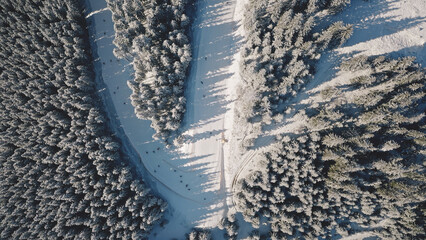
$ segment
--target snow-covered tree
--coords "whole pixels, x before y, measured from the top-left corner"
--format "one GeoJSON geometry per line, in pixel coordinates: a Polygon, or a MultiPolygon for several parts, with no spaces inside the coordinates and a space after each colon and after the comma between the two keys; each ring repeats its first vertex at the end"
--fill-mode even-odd
{"type": "Polygon", "coordinates": [[[348,1],[328,0],[307,0],[259,1],[251,0],[246,7],[244,21],[247,38],[241,52],[240,74],[243,80],[238,93],[235,111],[235,125],[240,127],[233,132],[239,141],[241,149],[251,147],[265,124],[270,124],[276,115],[283,113],[283,103],[293,98],[312,78],[315,71],[315,64],[322,52],[343,44],[350,36],[352,32],[352,26],[339,22],[333,23],[328,27],[321,29],[314,27],[328,14],[318,14],[322,11],[330,13],[334,13],[342,9],[348,1]],[[260,130],[249,125],[257,125],[261,126],[260,130]]]}
{"type": "Polygon", "coordinates": [[[252,224],[254,228],[258,228],[260,218],[265,217],[271,226],[271,239],[325,237],[330,235],[333,228],[328,222],[334,219],[332,215],[328,215],[331,206],[328,202],[325,186],[325,178],[324,171],[326,164],[321,162],[319,149],[320,145],[317,136],[304,135],[297,139],[288,141],[284,138],[281,143],[272,146],[261,155],[258,160],[257,170],[240,180],[235,198],[237,210],[243,214],[244,219],[252,224]]]}
{"type": "Polygon", "coordinates": [[[190,19],[185,13],[189,7],[191,1],[185,0],[177,0],[160,2],[152,0],[143,1],[131,0],[107,0],[108,6],[112,12],[116,35],[114,41],[115,46],[114,53],[118,58],[124,58],[132,62],[135,72],[135,78],[129,82],[132,91],[131,102],[135,109],[136,117],[152,121],[152,126],[156,132],[155,137],[166,141],[170,134],[179,128],[185,109],[184,84],[191,59],[191,47],[187,36],[190,19]]]}
{"type": "Polygon", "coordinates": [[[326,122],[327,129],[320,129],[310,126],[310,131],[318,131],[323,137],[323,159],[332,162],[327,173],[326,186],[332,199],[340,205],[334,215],[339,218],[337,232],[343,236],[362,231],[372,231],[367,226],[376,226],[373,231],[382,238],[400,237],[421,238],[425,236],[420,229],[425,214],[420,210],[425,201],[423,185],[425,181],[424,155],[425,121],[424,115],[426,94],[424,92],[425,70],[416,65],[413,58],[392,60],[381,57],[371,58],[360,56],[342,63],[341,70],[353,72],[368,68],[367,75],[358,76],[351,80],[349,94],[356,97],[348,99],[345,104],[339,103],[340,93],[315,114],[310,118],[317,118],[320,114],[326,122]],[[326,112],[338,110],[341,114],[339,118],[330,118],[326,112]],[[410,221],[403,217],[410,214],[410,221]],[[350,227],[357,225],[357,229],[350,227]],[[339,123],[346,122],[345,126],[339,123]]]}
{"type": "Polygon", "coordinates": [[[187,235],[186,239],[189,240],[210,240],[212,239],[210,231],[205,229],[200,229],[194,228],[196,229],[192,229],[192,231],[188,234],[187,235]]]}

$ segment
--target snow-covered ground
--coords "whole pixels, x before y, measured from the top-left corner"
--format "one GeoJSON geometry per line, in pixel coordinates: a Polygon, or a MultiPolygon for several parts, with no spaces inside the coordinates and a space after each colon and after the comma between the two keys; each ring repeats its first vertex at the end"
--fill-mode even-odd
{"type": "MultiPolygon", "coordinates": [[[[211,180],[209,186],[205,188],[203,192],[215,192],[216,196],[217,207],[226,209],[229,192],[230,180],[233,173],[228,171],[230,165],[235,163],[229,159],[229,146],[228,141],[233,122],[233,104],[236,94],[236,87],[239,80],[239,50],[242,40],[243,31],[241,25],[244,1],[238,0],[223,0],[207,1],[198,1],[197,17],[193,26],[193,41],[194,45],[192,67],[187,92],[187,111],[182,129],[183,134],[186,140],[180,150],[189,157],[197,157],[198,161],[191,161],[190,166],[197,164],[203,164],[208,170],[211,180]]],[[[218,221],[209,221],[213,224],[218,221]]]]}
{"type": "Polygon", "coordinates": [[[273,143],[278,135],[285,134],[297,134],[303,127],[306,119],[301,112],[308,106],[313,106],[325,100],[320,96],[320,91],[333,86],[345,84],[353,75],[349,76],[340,74],[337,68],[343,60],[360,55],[374,56],[383,55],[395,58],[407,56],[415,56],[419,64],[426,67],[426,0],[378,0],[370,1],[352,0],[350,5],[337,15],[330,17],[329,22],[342,21],[347,24],[353,24],[354,31],[352,37],[342,46],[330,52],[323,54],[316,67],[317,71],[312,81],[293,99],[289,100],[288,107],[293,110],[286,112],[281,123],[265,127],[263,134],[257,139],[253,148],[242,155],[240,164],[235,165],[237,173],[233,179],[234,183],[255,167],[256,155],[267,148],[267,146],[273,143]]]}
{"type": "Polygon", "coordinates": [[[226,171],[229,160],[226,139],[232,126],[233,102],[235,86],[238,81],[238,52],[242,37],[242,29],[239,22],[242,18],[243,0],[206,0],[196,1],[197,16],[193,25],[193,58],[187,92],[187,107],[182,132],[185,137],[185,143],[179,148],[166,149],[164,143],[151,139],[154,132],[150,126],[150,122],[137,119],[129,100],[131,91],[127,86],[127,81],[133,78],[132,64],[124,60],[118,60],[113,54],[113,46],[114,33],[111,13],[106,7],[106,3],[101,0],[86,0],[88,11],[87,18],[90,30],[95,60],[95,71],[102,87],[100,90],[110,115],[118,126],[115,133],[121,138],[129,141],[122,141],[137,154],[133,160],[141,160],[140,164],[155,182],[154,188],[169,203],[170,209],[167,218],[169,223],[154,230],[151,239],[182,238],[190,227],[215,227],[226,210],[230,174],[226,171]]]}
{"type": "Polygon", "coordinates": [[[231,186],[244,170],[253,166],[258,152],[266,146],[274,142],[275,136],[285,133],[296,133],[303,124],[303,115],[297,113],[307,105],[315,104],[320,101],[319,92],[326,87],[341,84],[347,77],[338,75],[336,67],[340,64],[341,60],[359,54],[371,55],[388,54],[393,57],[416,56],[419,63],[425,66],[426,56],[425,44],[426,34],[426,0],[385,0],[365,1],[355,0],[341,13],[332,17],[331,21],[341,20],[354,25],[354,34],[342,47],[323,55],[317,66],[317,72],[313,81],[294,99],[288,103],[294,110],[285,115],[282,123],[268,128],[256,143],[255,150],[251,150],[241,157],[231,156],[232,151],[230,135],[233,121],[233,106],[236,86],[240,80],[238,76],[239,47],[242,43],[244,33],[240,22],[243,16],[243,6],[246,0],[196,0],[196,17],[193,27],[193,58],[187,90],[187,110],[182,128],[182,135],[186,137],[184,144],[179,148],[166,149],[163,143],[152,140],[153,131],[150,126],[150,122],[137,119],[133,111],[129,98],[131,91],[127,86],[126,81],[132,79],[133,70],[130,62],[116,59],[113,54],[114,31],[110,13],[106,8],[106,3],[102,0],[86,0],[90,11],[87,15],[96,59],[95,68],[101,88],[100,92],[116,125],[116,134],[123,139],[124,147],[135,153],[133,157],[149,176],[155,184],[154,188],[170,205],[167,225],[154,229],[150,239],[182,239],[185,233],[192,227],[214,227],[230,205],[231,186]]]}
{"type": "Polygon", "coordinates": [[[343,47],[337,50],[337,54],[350,54],[379,55],[388,54],[393,57],[410,56],[416,56],[419,62],[426,62],[426,0],[402,0],[398,1],[392,0],[376,0],[367,2],[357,1],[353,1],[352,5],[341,14],[342,20],[347,23],[354,24],[354,31],[353,35],[343,47]]]}
{"type": "Polygon", "coordinates": [[[345,8],[342,13],[332,17],[330,21],[336,21],[340,20],[347,24],[353,24],[354,29],[353,34],[344,45],[336,49],[329,54],[323,56],[317,66],[317,73],[314,78],[319,82],[307,89],[311,95],[335,83],[328,81],[336,77],[338,70],[337,68],[341,61],[355,56],[364,55],[371,56],[384,55],[392,58],[396,58],[408,56],[413,56],[417,58],[416,62],[420,64],[424,67],[426,66],[426,0],[388,0],[358,1],[352,0],[352,4],[345,8]]]}
{"type": "Polygon", "coordinates": [[[330,52],[324,54],[316,66],[316,73],[313,80],[293,99],[287,105],[293,109],[286,114],[282,123],[278,125],[269,127],[260,138],[255,148],[272,142],[275,136],[282,133],[297,133],[303,125],[303,121],[297,113],[308,105],[310,106],[317,103],[322,99],[319,95],[320,91],[326,88],[341,84],[353,76],[344,76],[338,74],[338,67],[343,60],[348,59],[354,56],[363,55],[371,56],[384,55],[393,58],[408,56],[413,56],[417,58],[416,62],[426,67],[426,0],[388,0],[360,1],[352,0],[352,3],[340,13],[331,17],[330,22],[338,21],[342,21],[347,24],[353,24],[354,31],[352,37],[344,44],[340,47],[330,52]]]}

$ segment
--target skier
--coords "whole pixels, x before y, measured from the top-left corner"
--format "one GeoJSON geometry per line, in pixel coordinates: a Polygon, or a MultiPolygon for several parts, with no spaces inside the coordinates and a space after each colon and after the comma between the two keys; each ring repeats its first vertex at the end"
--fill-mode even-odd
{"type": "Polygon", "coordinates": [[[228,142],[228,140],[224,137],[224,133],[222,131],[221,138],[217,140],[220,140],[222,144],[224,144],[228,142]]]}

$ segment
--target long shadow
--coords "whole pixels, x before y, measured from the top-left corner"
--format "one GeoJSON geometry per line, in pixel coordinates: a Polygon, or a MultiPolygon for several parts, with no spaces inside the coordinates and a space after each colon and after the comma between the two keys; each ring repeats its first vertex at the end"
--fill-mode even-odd
{"type": "Polygon", "coordinates": [[[221,139],[219,135],[226,130],[220,129],[220,130],[204,131],[206,132],[198,133],[194,134],[188,141],[189,143],[193,143],[199,141],[203,139],[205,139],[213,137],[217,139],[221,139]]]}
{"type": "Polygon", "coordinates": [[[391,52],[387,54],[386,55],[394,59],[408,56],[412,56],[416,57],[415,63],[416,62],[420,64],[424,67],[426,66],[426,43],[422,44],[424,45],[414,46],[410,47],[401,49],[400,50],[391,52]]]}
{"type": "MultiPolygon", "coordinates": [[[[334,16],[330,16],[326,21],[318,25],[316,28],[324,28],[333,22],[341,20],[346,24],[354,24],[354,31],[352,37],[341,47],[351,47],[363,42],[367,42],[374,39],[400,32],[418,25],[426,21],[426,17],[417,17],[401,19],[396,16],[383,17],[385,14],[395,10],[394,5],[397,1],[375,0],[377,1],[352,1],[352,4],[346,8],[340,13],[334,16]]],[[[360,53],[360,51],[352,51],[348,54],[337,54],[330,52],[324,52],[316,66],[317,70],[312,80],[305,86],[305,90],[301,91],[293,98],[289,99],[285,106],[290,106],[296,109],[306,109],[312,106],[307,100],[318,92],[316,88],[326,83],[334,78],[338,70],[337,66],[345,59],[360,53]]],[[[407,56],[413,56],[417,57],[417,62],[424,65],[426,53],[425,44],[422,45],[415,46],[388,53],[384,56],[395,58],[407,56]]],[[[256,141],[256,149],[262,147],[273,142],[270,136],[260,135],[256,141]]],[[[288,120],[294,115],[290,114],[290,116],[286,118],[282,124],[289,124],[292,120],[288,120]]],[[[279,124],[275,124],[264,127],[271,129],[277,129],[279,124]]],[[[338,87],[342,92],[348,90],[343,86],[338,87]]]]}
{"type": "MultiPolygon", "coordinates": [[[[315,67],[320,70],[314,76],[304,87],[304,90],[299,92],[295,97],[288,99],[285,104],[285,108],[290,107],[296,109],[306,109],[310,107],[311,103],[301,103],[318,93],[316,91],[312,91],[326,82],[334,78],[336,74],[337,70],[334,66],[335,62],[340,62],[342,57],[340,56],[333,55],[328,52],[321,56],[319,63],[317,63],[315,67]]],[[[270,131],[278,129],[285,125],[287,125],[296,122],[293,118],[296,112],[288,114],[284,114],[284,118],[281,122],[277,123],[265,124],[261,129],[266,129],[270,131]]],[[[266,147],[276,141],[273,137],[269,135],[261,134],[255,141],[255,146],[251,149],[256,150],[266,147]]]]}
{"type": "Polygon", "coordinates": [[[426,17],[420,17],[412,18],[401,20],[393,20],[389,17],[385,18],[381,18],[373,22],[375,23],[366,23],[355,25],[354,28],[353,35],[358,37],[351,40],[349,38],[348,42],[344,45],[349,47],[355,45],[360,42],[366,42],[370,40],[399,32],[417,25],[420,23],[425,22],[426,17]],[[386,30],[386,35],[382,34],[385,32],[382,30],[386,30]]]}
{"type": "Polygon", "coordinates": [[[208,157],[214,155],[212,154],[206,154],[204,155],[195,157],[183,158],[178,159],[185,162],[185,164],[186,164],[197,161],[198,160],[200,160],[208,157]]]}
{"type": "MultiPolygon", "coordinates": [[[[202,125],[200,123],[210,122],[210,119],[223,114],[227,111],[227,105],[231,102],[219,100],[227,95],[218,93],[220,92],[215,90],[218,84],[233,75],[223,70],[220,74],[215,74],[214,77],[210,76],[210,72],[205,71],[210,69],[215,70],[219,70],[226,68],[232,64],[232,58],[237,51],[239,43],[242,39],[234,34],[226,32],[222,29],[234,29],[237,24],[236,22],[224,22],[222,16],[229,13],[229,9],[223,7],[228,4],[220,0],[203,2],[198,3],[199,7],[199,12],[205,12],[210,13],[206,16],[198,16],[193,26],[193,30],[201,34],[206,33],[216,33],[212,39],[208,39],[201,44],[194,44],[193,51],[193,59],[185,93],[187,100],[187,111],[182,126],[182,132],[189,128],[202,125]],[[205,53],[203,49],[212,47],[213,44],[215,51],[212,53],[205,53]],[[203,113],[195,113],[195,107],[199,108],[202,103],[203,113]],[[196,94],[206,90],[208,94],[201,96],[196,94]],[[212,102],[210,97],[213,97],[219,101],[212,102]],[[205,101],[194,101],[200,98],[205,101]],[[197,79],[196,76],[200,76],[200,72],[202,77],[197,79]]],[[[193,42],[199,42],[202,36],[192,35],[193,42]]]]}
{"type": "MultiPolygon", "coordinates": [[[[194,74],[197,74],[197,70],[204,71],[211,69],[217,70],[228,67],[232,64],[232,58],[238,48],[232,48],[235,37],[231,35],[227,36],[217,36],[214,40],[213,38],[209,44],[213,44],[218,41],[223,42],[229,42],[229,44],[215,44],[215,53],[206,55],[202,53],[198,55],[195,54],[200,53],[200,49],[194,49],[194,58],[192,72],[188,80],[188,87],[186,92],[188,101],[187,104],[187,115],[186,113],[183,126],[189,126],[195,123],[194,121],[203,122],[217,115],[223,114],[227,110],[226,106],[231,102],[223,101],[218,101],[213,104],[209,103],[208,107],[204,109],[202,115],[195,119],[194,118],[196,104],[201,104],[204,102],[195,102],[199,92],[207,90],[208,95],[204,94],[208,97],[214,95],[217,99],[223,98],[226,94],[219,95],[214,91],[218,84],[231,76],[231,73],[223,72],[223,74],[218,74],[213,77],[209,76],[208,72],[200,73],[204,76],[197,80],[194,74]]],[[[232,27],[235,23],[225,23],[217,25],[203,28],[212,32],[219,31],[219,29],[232,27]]]]}
{"type": "MultiPolygon", "coordinates": [[[[131,169],[148,184],[151,189],[154,190],[155,194],[160,196],[165,199],[155,186],[154,180],[149,174],[149,172],[144,165],[140,169],[141,164],[137,163],[142,161],[141,157],[133,146],[127,135],[126,135],[118,117],[111,95],[109,91],[105,91],[108,87],[104,81],[102,75],[102,63],[100,62],[100,58],[97,50],[103,48],[103,46],[98,46],[98,42],[101,38],[95,38],[97,34],[93,17],[86,20],[87,22],[90,44],[91,52],[95,75],[95,85],[97,90],[97,94],[101,100],[104,113],[107,117],[107,124],[109,129],[113,132],[115,139],[121,143],[121,150],[126,154],[123,160],[132,167],[131,169]]],[[[90,0],[82,0],[81,2],[85,7],[85,11],[89,13],[95,10],[91,5],[90,0]]],[[[108,11],[107,16],[112,16],[108,11]]],[[[106,2],[104,6],[106,7],[106,2]]]]}
{"type": "Polygon", "coordinates": [[[175,159],[170,161],[166,161],[165,159],[158,160],[157,162],[159,167],[163,166],[168,167],[172,170],[179,170],[174,172],[189,172],[196,173],[208,168],[209,167],[205,167],[209,164],[207,163],[194,163],[197,161],[203,159],[212,155],[213,154],[206,154],[206,155],[194,157],[188,157],[180,156],[175,159]],[[190,164],[192,165],[187,165],[190,164]]]}
{"type": "Polygon", "coordinates": [[[384,34],[389,35],[412,27],[426,20],[426,17],[421,17],[401,19],[401,20],[395,19],[399,16],[386,17],[382,17],[379,15],[387,13],[395,9],[392,5],[398,2],[397,0],[392,1],[382,0],[377,0],[373,1],[352,1],[351,5],[343,10],[343,12],[335,16],[335,18],[339,18],[345,23],[354,25],[353,37],[346,42],[345,46],[353,46],[360,42],[366,42],[373,39],[384,36],[384,34]]]}

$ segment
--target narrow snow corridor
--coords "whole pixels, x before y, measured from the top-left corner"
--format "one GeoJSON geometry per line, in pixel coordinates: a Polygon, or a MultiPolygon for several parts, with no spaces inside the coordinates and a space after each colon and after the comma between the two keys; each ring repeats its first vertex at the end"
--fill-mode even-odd
{"type": "Polygon", "coordinates": [[[213,169],[209,173],[211,177],[210,184],[203,191],[214,192],[218,210],[226,206],[227,188],[228,184],[226,180],[227,174],[225,164],[227,157],[227,139],[230,134],[228,131],[232,126],[233,102],[235,84],[238,80],[238,66],[234,63],[242,39],[241,35],[236,34],[238,24],[234,19],[235,7],[235,1],[215,0],[217,1],[198,1],[197,16],[193,25],[193,57],[191,73],[188,81],[187,98],[187,111],[185,116],[183,129],[184,143],[181,150],[189,158],[194,158],[198,160],[189,162],[189,166],[203,165],[206,169],[213,169]]]}
{"type": "Polygon", "coordinates": [[[96,0],[86,0],[87,8],[87,17],[93,54],[96,59],[94,63],[99,90],[115,129],[115,134],[123,140],[123,149],[130,152],[134,149],[134,161],[149,174],[155,186],[151,186],[169,203],[168,224],[153,230],[151,238],[156,239],[168,239],[172,237],[181,236],[191,227],[214,227],[224,214],[230,183],[226,169],[228,148],[226,139],[232,124],[233,102],[238,75],[238,53],[242,38],[240,23],[242,16],[243,0],[208,0],[195,1],[196,12],[192,30],[192,38],[193,58],[186,91],[187,103],[187,110],[181,130],[184,142],[180,148],[167,149],[163,142],[151,139],[154,133],[149,121],[137,119],[129,99],[131,92],[127,85],[127,81],[133,78],[133,68],[130,62],[117,59],[113,54],[114,30],[110,11],[106,11],[106,2],[96,0]]]}

